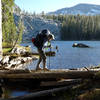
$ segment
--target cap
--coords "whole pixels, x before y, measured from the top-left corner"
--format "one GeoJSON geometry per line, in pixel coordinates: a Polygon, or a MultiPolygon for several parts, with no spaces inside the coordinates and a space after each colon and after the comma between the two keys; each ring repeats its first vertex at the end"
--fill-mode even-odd
{"type": "Polygon", "coordinates": [[[48,29],[44,29],[40,32],[43,34],[48,35],[52,33],[48,30],[48,29]]]}

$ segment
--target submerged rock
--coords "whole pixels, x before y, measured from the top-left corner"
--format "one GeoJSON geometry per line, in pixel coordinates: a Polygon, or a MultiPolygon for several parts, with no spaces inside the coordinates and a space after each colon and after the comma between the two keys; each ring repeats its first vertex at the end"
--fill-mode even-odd
{"type": "Polygon", "coordinates": [[[84,48],[88,48],[91,47],[87,45],[82,43],[75,43],[71,46],[74,47],[79,47],[84,48]]]}

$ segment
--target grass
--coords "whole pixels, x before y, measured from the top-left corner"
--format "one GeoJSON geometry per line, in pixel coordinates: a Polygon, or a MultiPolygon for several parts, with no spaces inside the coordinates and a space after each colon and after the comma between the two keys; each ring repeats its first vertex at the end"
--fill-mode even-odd
{"type": "Polygon", "coordinates": [[[2,43],[3,48],[11,48],[13,46],[9,43],[5,42],[2,43]]]}
{"type": "Polygon", "coordinates": [[[11,51],[12,47],[13,46],[9,43],[5,42],[2,43],[3,49],[3,54],[8,53],[11,51]]]}
{"type": "Polygon", "coordinates": [[[10,52],[12,48],[3,48],[3,54],[8,53],[10,52]]]}
{"type": "Polygon", "coordinates": [[[19,55],[21,54],[12,53],[14,54],[10,53],[12,49],[12,46],[8,43],[3,42],[3,56],[9,55],[10,56],[16,58],[14,57],[25,56],[25,57],[31,55],[30,50],[31,52],[30,47],[19,46],[21,45],[17,44],[16,47],[19,48],[23,50],[26,50],[26,53],[24,54],[19,55]]]}

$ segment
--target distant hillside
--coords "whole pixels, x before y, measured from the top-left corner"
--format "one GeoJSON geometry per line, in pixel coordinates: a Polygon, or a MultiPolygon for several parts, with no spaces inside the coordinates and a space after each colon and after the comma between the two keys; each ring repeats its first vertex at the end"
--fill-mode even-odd
{"type": "Polygon", "coordinates": [[[50,12],[47,14],[56,14],[54,15],[62,14],[63,15],[67,14],[78,15],[76,14],[85,15],[100,15],[100,5],[86,4],[78,4],[78,5],[68,8],[63,8],[58,10],[54,12],[50,12]]]}
{"type": "Polygon", "coordinates": [[[18,24],[18,19],[21,18],[22,18],[22,20],[24,24],[25,27],[23,37],[23,41],[31,41],[31,38],[35,36],[36,36],[37,33],[43,29],[49,29],[55,36],[56,40],[60,39],[60,27],[59,29],[60,25],[60,22],[55,21],[51,19],[46,19],[40,16],[28,13],[29,12],[24,12],[23,10],[23,13],[17,5],[15,5],[14,10],[14,17],[16,25],[18,24]]]}

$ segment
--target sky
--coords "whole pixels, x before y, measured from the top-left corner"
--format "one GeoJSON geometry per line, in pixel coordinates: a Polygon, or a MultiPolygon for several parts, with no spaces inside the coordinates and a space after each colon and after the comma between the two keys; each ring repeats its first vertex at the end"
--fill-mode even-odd
{"type": "Polygon", "coordinates": [[[55,11],[59,9],[67,7],[71,7],[80,3],[84,3],[93,4],[100,5],[100,0],[15,0],[15,3],[23,10],[34,13],[34,12],[37,13],[41,13],[43,10],[46,14],[48,12],[55,11]]]}

